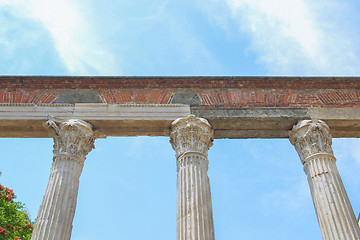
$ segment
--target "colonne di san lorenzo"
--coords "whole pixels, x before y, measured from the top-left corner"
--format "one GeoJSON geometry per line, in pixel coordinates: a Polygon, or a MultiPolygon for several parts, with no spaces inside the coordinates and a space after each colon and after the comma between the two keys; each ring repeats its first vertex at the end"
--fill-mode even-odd
{"type": "Polygon", "coordinates": [[[360,240],[360,229],[337,168],[336,161],[332,148],[332,138],[360,138],[360,78],[330,77],[137,77],[76,77],[2,76],[0,80],[0,137],[11,137],[54,138],[53,162],[47,187],[37,217],[32,237],[33,240],[63,240],[70,239],[78,194],[79,179],[85,163],[86,156],[94,147],[95,139],[110,136],[168,136],[177,159],[177,240],[214,240],[214,228],[209,178],[207,172],[209,166],[208,151],[211,147],[215,138],[288,138],[298,153],[308,182],[323,240],[360,240]]]}

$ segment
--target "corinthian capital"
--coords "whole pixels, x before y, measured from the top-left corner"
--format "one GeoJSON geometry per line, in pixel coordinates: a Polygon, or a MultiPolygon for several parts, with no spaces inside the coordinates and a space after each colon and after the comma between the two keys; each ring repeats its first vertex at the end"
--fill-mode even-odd
{"type": "Polygon", "coordinates": [[[176,156],[178,157],[188,152],[194,152],[199,153],[206,156],[209,149],[212,145],[213,139],[213,131],[210,125],[206,119],[200,118],[193,115],[188,115],[190,116],[184,118],[180,118],[174,121],[171,125],[170,143],[171,143],[173,148],[176,152],[176,156]]]}
{"type": "Polygon", "coordinates": [[[302,163],[305,163],[307,158],[315,154],[329,154],[334,155],[331,147],[332,139],[328,125],[324,121],[318,120],[303,120],[294,125],[292,130],[290,133],[290,141],[294,146],[300,157],[302,163]]]}
{"type": "Polygon", "coordinates": [[[94,136],[91,124],[81,120],[75,119],[63,120],[55,119],[51,119],[47,121],[47,126],[52,128],[51,133],[54,139],[54,161],[59,157],[65,157],[73,159],[78,162],[82,165],[84,163],[86,156],[94,147],[94,136]]]}

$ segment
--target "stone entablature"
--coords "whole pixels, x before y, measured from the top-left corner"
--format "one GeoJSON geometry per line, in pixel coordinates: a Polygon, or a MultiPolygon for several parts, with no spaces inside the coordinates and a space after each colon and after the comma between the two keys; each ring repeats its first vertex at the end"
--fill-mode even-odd
{"type": "MultiPolygon", "coordinates": [[[[75,110],[70,110],[67,115],[71,115],[76,109],[83,108],[80,104],[84,103],[94,105],[95,112],[102,108],[122,109],[126,105],[170,106],[182,104],[187,106],[191,114],[208,120],[214,131],[214,138],[288,138],[288,132],[298,120],[307,119],[322,119],[328,124],[332,131],[332,137],[360,137],[360,111],[353,111],[360,108],[360,77],[354,77],[57,77],[35,76],[0,76],[0,137],[15,137],[20,136],[12,131],[19,122],[4,122],[10,112],[19,104],[23,107],[35,109],[38,116],[46,108],[62,105],[75,110]]],[[[143,129],[137,135],[163,136],[170,127],[170,121],[180,117],[174,115],[166,122],[156,123],[152,129],[147,132],[143,129]]],[[[106,136],[136,136],[139,129],[127,125],[131,132],[126,132],[122,135],[118,131],[104,130],[106,136]]],[[[97,130],[104,123],[96,122],[90,118],[79,116],[79,118],[90,121],[97,130]]],[[[40,131],[39,133],[31,133],[28,137],[50,137],[40,131]]],[[[36,123],[31,122],[28,131],[40,129],[36,123]]],[[[122,116],[117,109],[113,115],[120,121],[122,116]]],[[[108,111],[103,115],[108,119],[108,111]]]]}
{"type": "Polygon", "coordinates": [[[190,107],[185,105],[176,104],[158,105],[140,105],[128,104],[124,105],[112,104],[77,104],[73,105],[69,104],[43,104],[39,105],[29,104],[0,104],[0,137],[39,137],[43,138],[52,137],[44,123],[46,122],[49,117],[59,117],[63,119],[82,119],[92,124],[97,138],[103,138],[107,136],[138,136],[142,135],[151,136],[168,136],[169,128],[172,121],[178,118],[184,117],[190,115],[190,107]]]}
{"type": "Polygon", "coordinates": [[[116,136],[167,136],[173,120],[193,114],[208,120],[214,131],[214,138],[288,138],[288,132],[299,119],[322,119],[328,123],[333,137],[360,137],[360,111],[355,111],[351,108],[311,108],[307,109],[289,108],[236,108],[224,109],[200,108],[177,104],[104,104],[100,103],[90,104],[79,103],[73,104],[14,104],[0,104],[0,137],[51,137],[45,125],[49,115],[55,117],[82,119],[91,123],[94,127],[97,137],[116,136]]]}

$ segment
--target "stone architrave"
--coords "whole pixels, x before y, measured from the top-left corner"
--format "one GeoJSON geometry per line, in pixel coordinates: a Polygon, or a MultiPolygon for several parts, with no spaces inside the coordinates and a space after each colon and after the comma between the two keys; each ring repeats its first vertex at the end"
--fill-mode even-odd
{"type": "Polygon", "coordinates": [[[208,163],[208,149],[212,146],[213,138],[213,131],[207,120],[190,115],[184,118],[180,118],[174,121],[171,125],[170,143],[176,152],[177,162],[177,240],[214,240],[214,232],[212,208],[209,178],[207,177],[208,163]]]}
{"type": "Polygon", "coordinates": [[[336,158],[334,157],[331,145],[332,139],[329,128],[325,122],[320,120],[304,120],[295,125],[290,133],[290,141],[295,147],[304,166],[304,170],[307,175],[311,193],[319,224],[323,240],[360,240],[360,229],[357,222],[351,205],[336,165],[336,158]]]}
{"type": "Polygon", "coordinates": [[[31,240],[69,240],[71,235],[72,225],[76,207],[79,183],[79,179],[83,168],[86,156],[94,147],[94,136],[92,126],[85,121],[74,119],[68,120],[48,120],[47,125],[52,128],[51,132],[54,139],[53,162],[49,180],[36,221],[31,240]]]}

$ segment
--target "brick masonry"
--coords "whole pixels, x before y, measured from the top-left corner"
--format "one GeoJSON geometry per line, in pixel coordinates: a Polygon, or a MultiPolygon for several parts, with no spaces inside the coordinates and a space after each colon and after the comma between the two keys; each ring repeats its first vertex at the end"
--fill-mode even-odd
{"type": "Polygon", "coordinates": [[[231,107],[325,107],[352,108],[360,108],[360,78],[328,77],[319,78],[281,77],[42,77],[38,76],[18,77],[14,76],[8,77],[3,75],[0,79],[0,103],[32,103],[36,104],[47,103],[75,103],[80,90],[82,94],[81,102],[97,103],[102,101],[104,103],[118,103],[167,104],[172,103],[176,95],[177,103],[181,103],[181,99],[187,104],[195,106],[224,108],[231,107]]]}

